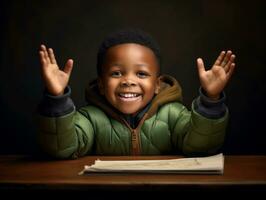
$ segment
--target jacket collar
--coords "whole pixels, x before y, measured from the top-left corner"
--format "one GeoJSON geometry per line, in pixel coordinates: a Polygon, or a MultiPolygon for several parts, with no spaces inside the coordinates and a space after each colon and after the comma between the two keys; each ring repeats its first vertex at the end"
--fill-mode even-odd
{"type": "MultiPolygon", "coordinates": [[[[167,103],[178,101],[182,102],[182,90],[179,84],[176,79],[171,76],[167,75],[162,75],[160,78],[160,88],[159,92],[152,100],[149,105],[146,106],[143,110],[139,112],[141,119],[145,114],[145,119],[147,119],[153,116],[157,111],[159,107],[167,103]]],[[[93,80],[93,81],[89,83],[88,87],[86,89],[86,100],[89,104],[94,105],[101,108],[106,114],[119,121],[125,124],[127,120],[125,118],[121,117],[121,115],[104,97],[104,96],[100,94],[98,87],[97,80],[93,80]]],[[[138,121],[142,121],[144,120],[138,119],[138,121]]]]}

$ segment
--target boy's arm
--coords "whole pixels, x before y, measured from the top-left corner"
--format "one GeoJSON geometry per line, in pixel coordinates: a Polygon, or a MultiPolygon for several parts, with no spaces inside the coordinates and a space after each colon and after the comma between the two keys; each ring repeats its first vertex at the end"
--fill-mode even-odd
{"type": "Polygon", "coordinates": [[[62,158],[74,158],[85,154],[90,151],[92,147],[94,134],[92,126],[89,120],[80,113],[75,111],[75,107],[70,97],[70,87],[67,86],[73,66],[73,60],[69,58],[62,70],[59,67],[56,60],[53,49],[49,48],[47,49],[45,45],[41,45],[39,53],[41,66],[41,73],[46,89],[44,97],[38,109],[37,125],[38,131],[38,142],[42,150],[53,157],[62,158]]]}
{"type": "Polygon", "coordinates": [[[192,102],[192,107],[191,112],[184,107],[178,111],[176,107],[171,108],[170,113],[171,117],[176,119],[173,130],[172,140],[176,147],[181,150],[184,154],[189,155],[207,155],[216,153],[220,149],[223,144],[225,135],[228,118],[228,112],[227,108],[224,103],[225,99],[224,92],[221,99],[215,101],[210,99],[201,92],[200,91],[200,96],[192,102]]]}
{"type": "Polygon", "coordinates": [[[235,66],[234,59],[235,61],[235,55],[230,51],[222,51],[210,69],[206,70],[202,59],[198,57],[197,62],[199,77],[201,85],[200,93],[200,97],[195,100],[192,104],[191,116],[186,112],[189,112],[185,109],[176,117],[180,118],[175,125],[174,136],[173,141],[178,141],[178,147],[186,154],[212,154],[218,151],[224,141],[225,134],[228,117],[228,111],[224,103],[225,96],[223,92],[222,92],[232,76],[235,66]]]}
{"type": "Polygon", "coordinates": [[[67,87],[64,94],[60,96],[56,96],[50,95],[47,92],[38,108],[39,115],[37,116],[38,134],[38,142],[40,146],[43,151],[51,156],[58,158],[74,158],[82,156],[91,151],[94,139],[94,131],[91,124],[90,120],[80,113],[75,111],[75,107],[72,101],[69,96],[71,91],[69,86],[67,87]]]}
{"type": "Polygon", "coordinates": [[[182,145],[182,150],[184,154],[189,155],[207,155],[216,154],[221,148],[224,142],[228,120],[228,111],[224,116],[220,118],[215,119],[211,119],[204,117],[198,113],[192,107],[192,113],[190,122],[189,129],[183,138],[182,145]]]}

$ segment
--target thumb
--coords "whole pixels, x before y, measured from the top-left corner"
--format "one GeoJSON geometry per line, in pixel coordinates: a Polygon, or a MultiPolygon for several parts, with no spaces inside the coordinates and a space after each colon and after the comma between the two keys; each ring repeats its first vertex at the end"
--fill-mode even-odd
{"type": "Polygon", "coordinates": [[[66,63],[64,68],[63,71],[69,75],[70,75],[73,68],[73,63],[75,62],[71,59],[69,59],[66,63]]]}
{"type": "Polygon", "coordinates": [[[205,73],[205,69],[203,60],[200,58],[198,58],[197,61],[197,66],[199,74],[200,76],[204,71],[205,73]]]}

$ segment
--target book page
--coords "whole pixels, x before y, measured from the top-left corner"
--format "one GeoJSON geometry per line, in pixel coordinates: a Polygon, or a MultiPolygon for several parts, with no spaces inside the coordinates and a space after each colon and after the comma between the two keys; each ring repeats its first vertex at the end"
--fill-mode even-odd
{"type": "Polygon", "coordinates": [[[191,172],[198,172],[215,173],[219,174],[223,173],[224,163],[224,158],[222,153],[217,155],[206,157],[181,158],[177,159],[153,160],[134,160],[108,161],[96,160],[94,164],[90,166],[86,165],[81,173],[92,172],[148,172],[152,173],[157,172],[163,173],[162,172],[180,173],[191,172]]]}

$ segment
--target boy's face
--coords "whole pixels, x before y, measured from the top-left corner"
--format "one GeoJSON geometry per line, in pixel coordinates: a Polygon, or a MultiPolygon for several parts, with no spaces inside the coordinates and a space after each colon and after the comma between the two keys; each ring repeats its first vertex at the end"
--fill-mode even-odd
{"type": "Polygon", "coordinates": [[[127,43],[114,46],[108,49],[103,66],[102,75],[98,78],[99,83],[99,87],[101,92],[109,102],[113,106],[122,113],[127,114],[136,114],[140,110],[146,106],[149,101],[153,98],[154,94],[157,94],[159,89],[159,68],[156,57],[152,51],[148,48],[144,46],[136,44],[131,43],[127,43]]]}

